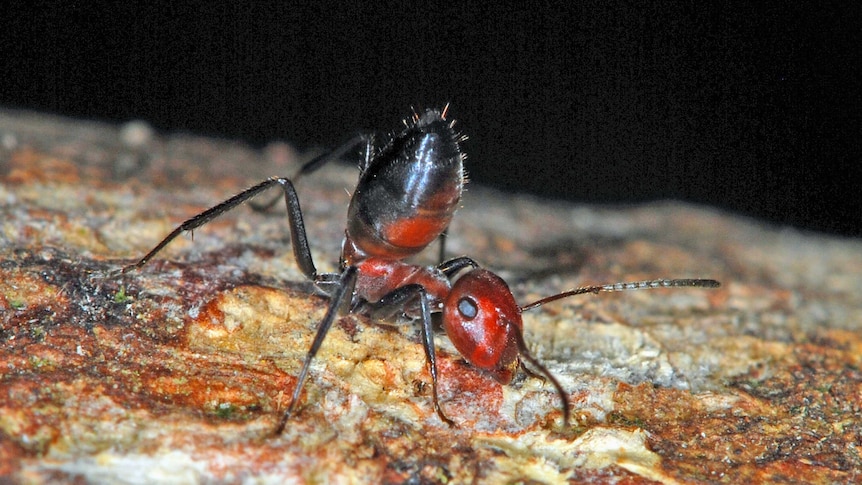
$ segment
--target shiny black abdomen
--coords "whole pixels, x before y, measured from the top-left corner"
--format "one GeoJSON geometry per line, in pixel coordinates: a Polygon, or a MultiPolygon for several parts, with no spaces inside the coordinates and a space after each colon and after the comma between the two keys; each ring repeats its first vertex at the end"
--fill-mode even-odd
{"type": "Polygon", "coordinates": [[[459,145],[460,135],[455,132],[452,121],[445,120],[445,113],[429,109],[420,117],[414,118],[404,131],[393,136],[390,142],[373,157],[363,171],[351,201],[348,213],[347,245],[352,245],[352,259],[377,256],[399,259],[418,253],[440,235],[445,230],[458,206],[464,182],[462,156],[459,145]]]}

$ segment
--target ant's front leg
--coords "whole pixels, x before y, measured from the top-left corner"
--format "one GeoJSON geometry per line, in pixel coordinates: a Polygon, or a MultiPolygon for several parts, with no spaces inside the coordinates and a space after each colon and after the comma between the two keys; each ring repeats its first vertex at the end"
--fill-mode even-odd
{"type": "Polygon", "coordinates": [[[184,232],[191,231],[205,224],[272,187],[278,185],[283,189],[288,215],[294,256],[302,272],[312,281],[316,280],[317,274],[312,258],[304,225],[299,201],[295,188],[289,179],[281,177],[272,177],[239,193],[219,204],[185,221],[170,233],[149,252],[137,262],[122,268],[121,274],[142,267],[174,239],[184,232]]]}
{"type": "Polygon", "coordinates": [[[436,412],[442,421],[450,426],[456,426],[454,422],[444,414],[440,406],[438,396],[438,372],[435,347],[433,337],[433,329],[428,294],[425,288],[419,284],[410,284],[398,288],[383,296],[378,302],[366,304],[372,318],[383,316],[391,316],[393,309],[402,308],[413,300],[418,299],[422,322],[422,339],[432,381],[433,404],[436,412]]]}
{"type": "Polygon", "coordinates": [[[479,268],[480,266],[476,261],[469,257],[463,256],[444,261],[437,266],[437,269],[441,271],[450,281],[458,272],[468,267],[475,269],[479,268]]]}
{"type": "Polygon", "coordinates": [[[562,386],[550,371],[530,353],[523,336],[521,329],[516,326],[513,333],[519,352],[519,365],[524,369],[527,374],[533,377],[538,377],[544,380],[550,381],[560,398],[563,412],[563,427],[567,429],[570,418],[570,410],[567,395],[562,386]],[[533,370],[527,367],[523,363],[524,359],[538,370],[533,370]]]}

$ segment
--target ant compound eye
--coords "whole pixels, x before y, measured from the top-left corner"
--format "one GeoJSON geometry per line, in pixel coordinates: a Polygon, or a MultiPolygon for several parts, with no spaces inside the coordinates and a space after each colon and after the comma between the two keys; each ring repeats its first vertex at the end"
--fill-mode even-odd
{"type": "Polygon", "coordinates": [[[478,312],[478,307],[476,302],[472,298],[464,297],[459,300],[458,305],[458,310],[462,317],[466,319],[471,320],[477,316],[478,312]]]}

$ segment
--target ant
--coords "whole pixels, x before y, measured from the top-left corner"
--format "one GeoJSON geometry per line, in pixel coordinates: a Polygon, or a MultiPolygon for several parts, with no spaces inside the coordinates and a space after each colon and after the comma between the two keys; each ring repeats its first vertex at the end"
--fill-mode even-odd
{"type": "MultiPolygon", "coordinates": [[[[183,222],[137,262],[122,268],[121,274],[142,267],[176,237],[201,226],[275,186],[281,187],[287,209],[294,256],[302,272],[331,300],[303,362],[292,397],[274,432],[280,435],[298,405],[310,365],[337,316],[344,311],[369,313],[372,318],[387,318],[400,312],[421,319],[421,336],[432,383],[433,407],[441,420],[451,426],[456,425],[440,408],[437,389],[438,377],[431,314],[443,311],[443,328],[461,355],[473,366],[483,370],[503,384],[510,383],[519,366],[533,376],[547,378],[561,398],[564,424],[568,424],[570,413],[566,393],[553,375],[529,352],[523,337],[521,312],[558,299],[579,294],[662,287],[718,287],[715,280],[660,280],[584,287],[560,293],[519,308],[506,282],[467,256],[444,260],[446,231],[459,204],[465,181],[460,143],[465,138],[454,130],[455,121],[447,119],[448,105],[441,110],[429,109],[404,121],[404,130],[390,134],[385,143],[377,144],[372,136],[357,136],[333,152],[316,157],[301,167],[294,181],[365,143],[365,156],[361,162],[359,180],[350,201],[338,273],[318,273],[313,262],[298,197],[292,181],[285,177],[271,177],[183,222]],[[440,265],[425,267],[402,261],[420,252],[435,240],[440,239],[440,265]],[[524,366],[522,359],[536,370],[524,366]],[[454,279],[469,266],[469,271],[454,279]]],[[[251,205],[259,211],[276,204],[278,197],[262,205],[251,205]]]]}

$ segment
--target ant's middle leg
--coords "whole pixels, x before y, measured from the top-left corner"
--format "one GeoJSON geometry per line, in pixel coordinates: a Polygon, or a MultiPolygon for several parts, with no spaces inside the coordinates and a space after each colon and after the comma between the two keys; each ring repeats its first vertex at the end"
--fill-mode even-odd
{"type": "Polygon", "coordinates": [[[137,262],[122,268],[122,273],[142,267],[174,239],[184,232],[191,231],[205,224],[272,187],[278,184],[283,190],[284,196],[287,209],[294,255],[301,270],[310,280],[315,281],[317,274],[312,258],[302,216],[299,200],[293,184],[289,179],[281,177],[272,177],[239,193],[219,204],[206,210],[184,222],[170,233],[149,252],[137,262]]]}
{"type": "Polygon", "coordinates": [[[346,311],[351,300],[357,279],[357,266],[349,266],[340,276],[339,284],[331,296],[330,304],[324,317],[319,324],[312,344],[305,357],[292,395],[291,402],[281,418],[275,431],[276,436],[281,434],[287,422],[296,409],[312,361],[319,350],[327,334],[338,315],[346,311]]]}
{"type": "Polygon", "coordinates": [[[440,406],[438,396],[438,370],[436,360],[436,352],[433,337],[433,328],[428,295],[424,287],[419,284],[409,284],[396,289],[381,298],[378,302],[366,304],[372,318],[383,316],[388,316],[413,301],[418,299],[422,322],[421,335],[432,381],[432,398],[434,407],[437,414],[443,422],[450,426],[455,426],[454,422],[444,414],[440,406]]]}

